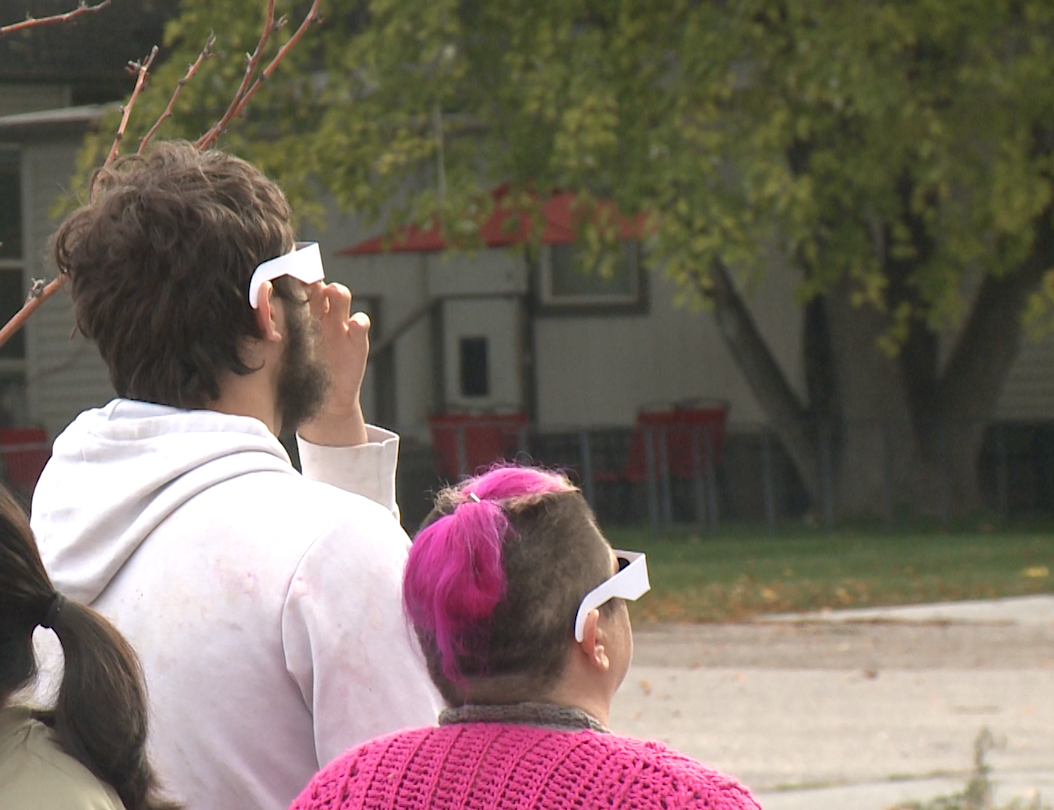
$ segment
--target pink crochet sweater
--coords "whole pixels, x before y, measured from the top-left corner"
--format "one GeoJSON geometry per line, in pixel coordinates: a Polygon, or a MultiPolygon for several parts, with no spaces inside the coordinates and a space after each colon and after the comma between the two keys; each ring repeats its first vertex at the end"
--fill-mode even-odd
{"type": "Polygon", "coordinates": [[[760,810],[748,790],[733,780],[661,745],[593,730],[561,731],[522,725],[494,723],[468,723],[403,731],[358,745],[333,761],[311,781],[289,810],[416,810],[458,808],[478,810],[546,810],[639,809],[760,810]]]}

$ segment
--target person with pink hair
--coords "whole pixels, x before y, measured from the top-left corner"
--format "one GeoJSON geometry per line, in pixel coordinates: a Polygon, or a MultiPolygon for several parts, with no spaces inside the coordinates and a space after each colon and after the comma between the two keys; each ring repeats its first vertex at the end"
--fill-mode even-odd
{"type": "Polygon", "coordinates": [[[353,747],[320,771],[291,806],[291,810],[406,810],[474,807],[501,810],[574,808],[578,810],[632,808],[759,810],[756,801],[740,783],[658,743],[618,735],[607,729],[611,700],[630,667],[633,641],[626,601],[638,599],[649,587],[645,555],[613,550],[600,532],[586,500],[564,475],[534,467],[499,467],[441,492],[412,545],[403,581],[403,606],[419,641],[431,677],[447,704],[436,727],[403,730],[353,747]]]}

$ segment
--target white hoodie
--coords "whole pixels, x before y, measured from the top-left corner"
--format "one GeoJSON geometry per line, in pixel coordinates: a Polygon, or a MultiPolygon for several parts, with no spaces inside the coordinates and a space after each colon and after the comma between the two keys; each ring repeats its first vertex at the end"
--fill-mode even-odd
{"type": "Polygon", "coordinates": [[[439,704],[403,618],[399,592],[409,541],[395,518],[394,477],[398,438],[372,427],[369,445],[353,448],[322,447],[299,441],[303,477],[294,470],[283,447],[259,420],[207,411],[187,411],[118,398],[103,408],[83,413],[59,437],[33,497],[32,523],[46,566],[58,590],[97,609],[110,618],[135,647],[144,665],[151,707],[151,753],[165,783],[190,808],[284,810],[319,767],[350,746],[400,727],[433,724],[439,704]]]}

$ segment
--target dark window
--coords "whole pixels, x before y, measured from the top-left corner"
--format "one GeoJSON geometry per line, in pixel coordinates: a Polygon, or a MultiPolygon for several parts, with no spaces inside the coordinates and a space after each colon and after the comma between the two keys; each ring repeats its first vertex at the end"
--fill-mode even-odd
{"type": "MultiPolygon", "coordinates": [[[[23,250],[21,204],[20,160],[19,153],[12,151],[0,151],[0,325],[5,323],[23,306],[25,295],[23,284],[23,250]]],[[[20,330],[0,350],[0,359],[21,359],[25,357],[25,343],[24,332],[20,330]]]]}
{"type": "Polygon", "coordinates": [[[637,296],[637,279],[636,242],[622,243],[621,249],[613,249],[600,257],[591,267],[587,265],[582,251],[572,244],[551,245],[551,265],[549,295],[554,302],[564,301],[587,302],[634,301],[637,296]]]}
{"type": "MultiPolygon", "coordinates": [[[[0,268],[0,327],[4,324],[22,307],[24,295],[21,269],[0,268]]],[[[24,328],[13,335],[0,349],[0,358],[7,359],[20,359],[25,357],[25,347],[24,328]]]]}
{"type": "Polygon", "coordinates": [[[542,314],[554,315],[591,314],[644,314],[647,310],[647,297],[640,255],[640,243],[635,240],[628,240],[603,249],[598,255],[577,244],[555,244],[544,247],[539,264],[540,278],[538,289],[542,314]]]}
{"type": "Polygon", "coordinates": [[[486,337],[462,337],[460,341],[460,381],[461,395],[467,397],[485,397],[489,395],[488,351],[488,342],[486,337]]]}
{"type": "Polygon", "coordinates": [[[18,153],[0,151],[0,259],[11,259],[20,261],[23,257],[21,203],[20,163],[18,153]]]}

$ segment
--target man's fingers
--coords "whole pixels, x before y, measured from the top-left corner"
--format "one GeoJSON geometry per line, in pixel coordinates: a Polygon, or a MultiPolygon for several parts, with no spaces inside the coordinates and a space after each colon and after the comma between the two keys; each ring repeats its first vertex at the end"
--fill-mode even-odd
{"type": "Polygon", "coordinates": [[[335,316],[340,323],[344,323],[349,319],[352,297],[350,290],[344,285],[337,283],[323,285],[321,292],[323,299],[329,304],[324,311],[324,315],[335,316]]]}
{"type": "Polygon", "coordinates": [[[354,313],[350,316],[349,325],[349,329],[357,329],[364,332],[368,332],[371,326],[371,322],[369,316],[364,312],[359,311],[354,313]]]}

